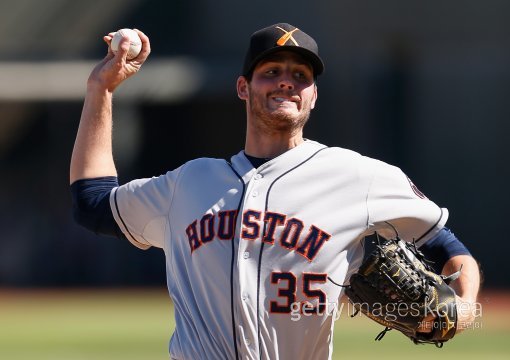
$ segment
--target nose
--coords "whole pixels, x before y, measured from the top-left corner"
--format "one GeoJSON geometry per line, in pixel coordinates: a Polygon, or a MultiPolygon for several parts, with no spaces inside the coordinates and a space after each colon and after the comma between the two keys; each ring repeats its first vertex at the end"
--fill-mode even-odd
{"type": "Polygon", "coordinates": [[[279,85],[280,89],[290,90],[294,89],[294,83],[293,83],[291,75],[285,73],[280,77],[279,81],[279,85]]]}

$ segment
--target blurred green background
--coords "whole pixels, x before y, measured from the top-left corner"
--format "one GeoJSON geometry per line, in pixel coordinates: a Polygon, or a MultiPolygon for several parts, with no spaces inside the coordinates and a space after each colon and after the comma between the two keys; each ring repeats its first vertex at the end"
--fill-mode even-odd
{"type": "MultiPolygon", "coordinates": [[[[124,360],[129,359],[160,360],[167,359],[167,344],[174,325],[172,313],[173,308],[164,289],[137,289],[123,290],[30,291],[0,292],[2,303],[0,310],[0,359],[25,360],[124,360]]],[[[374,341],[375,336],[384,328],[361,315],[350,318],[346,312],[336,321],[333,359],[355,358],[360,359],[376,358],[381,359],[507,359],[510,352],[510,310],[508,306],[509,296],[496,293],[482,295],[480,299],[482,306],[481,316],[476,319],[475,327],[458,336],[439,349],[432,345],[415,345],[398,332],[388,332],[381,342],[374,341]]]]}

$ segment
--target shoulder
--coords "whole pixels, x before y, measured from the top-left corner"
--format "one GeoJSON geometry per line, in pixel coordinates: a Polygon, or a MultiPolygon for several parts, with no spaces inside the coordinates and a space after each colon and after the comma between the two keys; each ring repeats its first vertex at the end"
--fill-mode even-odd
{"type": "Polygon", "coordinates": [[[229,166],[227,161],[224,159],[213,158],[209,158],[203,157],[205,158],[199,158],[191,160],[182,165],[178,170],[186,173],[198,171],[202,173],[209,171],[220,171],[224,169],[229,166]]]}
{"type": "Polygon", "coordinates": [[[158,176],[154,176],[149,178],[141,178],[132,180],[120,187],[124,187],[129,191],[133,191],[141,188],[158,187],[160,189],[175,185],[182,177],[196,176],[200,175],[209,174],[224,168],[228,165],[224,159],[205,158],[198,158],[188,161],[177,168],[176,168],[158,176]]]}
{"type": "Polygon", "coordinates": [[[340,147],[326,147],[316,155],[316,164],[332,174],[337,173],[344,175],[349,174],[361,180],[364,179],[371,182],[374,177],[381,176],[402,176],[402,171],[397,167],[380,160],[367,156],[352,150],[340,147]]]}
{"type": "Polygon", "coordinates": [[[392,166],[382,161],[364,155],[356,151],[340,147],[325,147],[324,150],[317,154],[319,159],[323,159],[327,160],[331,162],[331,166],[339,166],[343,167],[350,166],[360,169],[370,169],[388,166],[392,166]]]}
{"type": "Polygon", "coordinates": [[[364,156],[357,152],[352,150],[339,147],[326,147],[321,153],[320,155],[325,157],[329,157],[344,160],[359,161],[360,159],[364,157],[364,156]]]}
{"type": "Polygon", "coordinates": [[[363,158],[366,158],[363,155],[353,150],[348,149],[336,146],[330,146],[326,145],[314,140],[306,139],[305,144],[318,150],[318,155],[323,158],[329,157],[331,160],[337,159],[358,161],[363,158]]]}

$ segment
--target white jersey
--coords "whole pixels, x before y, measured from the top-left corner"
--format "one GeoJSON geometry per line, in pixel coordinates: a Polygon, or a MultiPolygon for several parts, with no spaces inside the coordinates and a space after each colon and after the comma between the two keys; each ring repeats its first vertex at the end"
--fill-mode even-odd
{"type": "Polygon", "coordinates": [[[331,359],[335,313],[342,290],[341,286],[359,266],[363,256],[361,240],[376,231],[386,237],[395,237],[393,226],[403,239],[423,243],[435,235],[445,224],[448,213],[423,196],[400,169],[345,149],[328,147],[313,141],[307,140],[300,145],[255,169],[242,151],[231,158],[231,163],[217,159],[196,159],[159,177],[136,180],[114,189],[111,194],[110,201],[115,219],[128,239],[139,248],[158,247],[165,251],[168,289],[175,306],[176,328],[170,343],[171,359],[331,359]]]}

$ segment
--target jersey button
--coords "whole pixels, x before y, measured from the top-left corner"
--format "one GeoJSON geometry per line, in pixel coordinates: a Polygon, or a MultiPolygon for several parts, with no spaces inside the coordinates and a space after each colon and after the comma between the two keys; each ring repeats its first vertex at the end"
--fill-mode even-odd
{"type": "Polygon", "coordinates": [[[258,180],[262,178],[264,176],[260,174],[257,174],[254,176],[255,180],[258,180]]]}
{"type": "Polygon", "coordinates": [[[242,300],[245,301],[247,301],[249,297],[248,294],[244,293],[242,296],[242,300]]]}
{"type": "Polygon", "coordinates": [[[243,254],[243,258],[246,259],[248,259],[250,256],[249,252],[244,252],[243,254]]]}
{"type": "Polygon", "coordinates": [[[251,343],[250,339],[246,338],[245,339],[246,346],[247,344],[249,346],[251,343]]]}
{"type": "Polygon", "coordinates": [[[258,190],[257,192],[256,190],[252,192],[252,196],[254,197],[257,197],[259,195],[258,190]]]}

